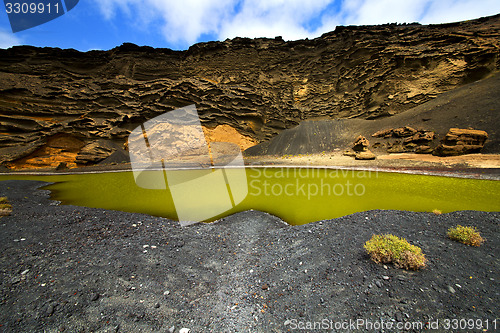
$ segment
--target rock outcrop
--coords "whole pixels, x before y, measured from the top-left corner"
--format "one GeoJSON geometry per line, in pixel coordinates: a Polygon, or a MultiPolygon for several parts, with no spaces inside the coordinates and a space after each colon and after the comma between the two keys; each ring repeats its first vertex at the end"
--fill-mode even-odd
{"type": "Polygon", "coordinates": [[[366,151],[369,146],[369,142],[365,137],[360,135],[361,136],[358,136],[354,142],[352,149],[357,152],[366,151]]]}
{"type": "Polygon", "coordinates": [[[479,153],[483,147],[489,135],[484,131],[480,130],[451,128],[444,139],[442,144],[441,144],[434,150],[433,154],[439,156],[454,156],[473,153],[479,153]]]}
{"type": "MultiPolygon", "coordinates": [[[[284,42],[281,38],[265,39],[236,38],[222,42],[198,43],[184,52],[125,44],[108,51],[81,51],[21,46],[0,51],[0,162],[20,165],[19,160],[34,155],[48,162],[49,139],[59,134],[83,142],[83,147],[98,140],[110,141],[122,146],[131,130],[147,120],[179,107],[196,104],[203,126],[212,130],[220,126],[231,126],[241,137],[234,141],[261,142],[308,119],[317,117],[374,119],[396,115],[435,98],[439,94],[488,76],[500,69],[500,15],[445,25],[392,25],[340,27],[315,39],[284,42]]],[[[102,151],[90,152],[71,151],[81,157],[67,159],[68,165],[93,163],[104,155],[102,151]]]]}
{"type": "Polygon", "coordinates": [[[403,126],[405,127],[394,128],[381,130],[373,134],[372,137],[388,139],[395,138],[386,142],[387,152],[392,153],[399,153],[414,152],[424,154],[433,152],[433,145],[432,143],[435,138],[435,132],[421,129],[417,130],[409,126],[403,126]]]}
{"type": "Polygon", "coordinates": [[[374,160],[376,157],[376,155],[372,152],[369,150],[364,150],[366,151],[361,151],[356,153],[355,158],[357,160],[374,160]]]}
{"type": "Polygon", "coordinates": [[[346,156],[354,156],[356,160],[372,160],[376,158],[376,155],[368,149],[369,145],[370,145],[368,140],[363,136],[359,135],[354,142],[353,146],[352,147],[353,154],[348,151],[347,151],[343,154],[346,156]]]}

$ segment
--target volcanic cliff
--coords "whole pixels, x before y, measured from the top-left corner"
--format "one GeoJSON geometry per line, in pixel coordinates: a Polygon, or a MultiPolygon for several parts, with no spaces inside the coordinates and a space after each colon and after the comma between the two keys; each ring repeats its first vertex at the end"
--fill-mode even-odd
{"type": "Polygon", "coordinates": [[[0,51],[0,163],[9,166],[53,166],[62,161],[71,165],[96,163],[114,153],[124,154],[123,147],[130,131],[145,121],[170,110],[195,103],[209,139],[217,140],[220,136],[229,136],[243,148],[267,140],[305,120],[319,117],[375,119],[392,117],[431,100],[443,93],[493,75],[500,70],[500,15],[465,22],[437,25],[401,24],[338,27],[333,31],[311,40],[285,41],[281,38],[237,38],[220,42],[199,43],[184,51],[137,46],[127,43],[108,51],[80,52],[72,49],[42,48],[20,46],[0,51]]]}

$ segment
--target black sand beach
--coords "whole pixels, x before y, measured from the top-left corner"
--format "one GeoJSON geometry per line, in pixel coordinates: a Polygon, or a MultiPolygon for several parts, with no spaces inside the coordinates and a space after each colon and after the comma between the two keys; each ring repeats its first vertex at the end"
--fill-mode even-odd
{"type": "Polygon", "coordinates": [[[178,332],[184,327],[194,332],[229,332],[416,331],[438,328],[434,331],[498,331],[499,273],[500,213],[465,211],[439,215],[399,211],[370,211],[300,226],[289,226],[277,218],[258,211],[249,211],[233,215],[215,223],[182,227],[175,221],[145,215],[61,205],[50,200],[49,192],[38,188],[45,183],[28,181],[2,181],[0,185],[0,195],[9,197],[13,207],[12,215],[0,218],[1,260],[1,292],[0,331],[11,332],[178,332]],[[362,246],[374,233],[392,233],[420,247],[428,260],[427,267],[419,271],[408,271],[372,263],[362,246]],[[487,240],[481,247],[471,247],[446,239],[446,230],[458,224],[476,226],[487,240]]]}

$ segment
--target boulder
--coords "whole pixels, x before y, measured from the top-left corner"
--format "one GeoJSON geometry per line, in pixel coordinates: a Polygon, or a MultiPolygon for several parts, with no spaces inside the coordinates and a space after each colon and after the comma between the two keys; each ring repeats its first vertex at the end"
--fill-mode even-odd
{"type": "Polygon", "coordinates": [[[407,152],[403,146],[399,144],[396,144],[391,146],[387,149],[388,154],[389,153],[403,153],[407,152]]]}
{"type": "Polygon", "coordinates": [[[113,143],[105,140],[98,140],[89,143],[83,147],[79,153],[76,158],[76,163],[81,164],[94,164],[99,162],[107,158],[115,152],[118,148],[113,143]]]}
{"type": "Polygon", "coordinates": [[[345,151],[344,151],[343,155],[345,156],[354,157],[356,156],[356,152],[355,152],[351,150],[347,150],[345,151]]]}
{"type": "Polygon", "coordinates": [[[361,152],[367,150],[368,146],[369,146],[369,142],[364,136],[360,135],[356,138],[356,139],[353,145],[352,149],[357,152],[361,152]]]}
{"type": "Polygon", "coordinates": [[[435,148],[432,155],[441,156],[454,156],[473,153],[479,153],[483,147],[488,137],[487,132],[480,130],[451,128],[444,139],[442,144],[435,148]]]}
{"type": "Polygon", "coordinates": [[[425,145],[420,145],[415,148],[415,153],[420,154],[431,154],[433,152],[433,148],[431,146],[425,145]]]}
{"type": "Polygon", "coordinates": [[[376,157],[376,155],[372,152],[370,150],[366,150],[366,151],[357,152],[355,156],[355,159],[358,160],[374,160],[376,157]]]}
{"type": "Polygon", "coordinates": [[[398,137],[409,137],[414,135],[418,132],[414,128],[407,126],[399,128],[397,128],[392,130],[392,132],[393,136],[398,137]]]}
{"type": "Polygon", "coordinates": [[[388,129],[382,130],[375,132],[377,133],[372,134],[372,137],[381,137],[388,138],[392,136],[393,130],[392,128],[388,129]]]}
{"type": "Polygon", "coordinates": [[[432,131],[426,131],[422,130],[417,132],[417,133],[410,137],[405,138],[404,142],[412,142],[417,144],[421,144],[426,143],[433,141],[435,137],[435,133],[432,131]]]}

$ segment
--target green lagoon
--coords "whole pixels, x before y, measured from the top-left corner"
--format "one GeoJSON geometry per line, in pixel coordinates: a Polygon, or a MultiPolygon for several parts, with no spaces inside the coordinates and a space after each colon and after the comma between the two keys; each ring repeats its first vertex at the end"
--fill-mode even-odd
{"type": "Polygon", "coordinates": [[[60,201],[64,204],[142,213],[176,219],[177,215],[170,186],[183,186],[185,180],[195,180],[184,190],[178,188],[176,192],[176,203],[182,201],[184,209],[212,209],[215,215],[207,221],[212,221],[237,212],[253,209],[264,211],[277,216],[291,224],[303,224],[315,221],[334,218],[358,212],[376,209],[407,210],[417,212],[439,210],[444,213],[460,210],[500,211],[500,181],[367,171],[342,170],[321,168],[245,168],[246,182],[231,182],[231,179],[241,179],[242,169],[226,169],[224,177],[232,186],[215,187],[202,181],[204,175],[216,170],[186,170],[168,171],[177,184],[158,182],[158,171],[146,171],[140,176],[142,180],[149,179],[151,186],[138,186],[132,171],[41,176],[15,175],[2,175],[0,180],[16,179],[44,181],[54,183],[43,188],[50,190],[52,199],[60,201]],[[229,190],[232,208],[221,214],[224,204],[220,198],[226,197],[229,190]],[[242,200],[234,200],[238,195],[242,200]]]}

